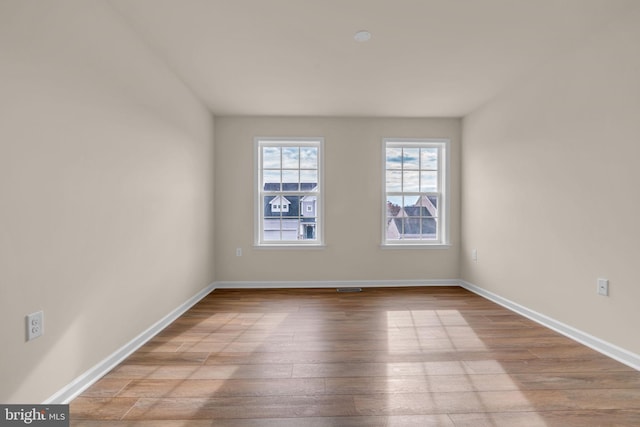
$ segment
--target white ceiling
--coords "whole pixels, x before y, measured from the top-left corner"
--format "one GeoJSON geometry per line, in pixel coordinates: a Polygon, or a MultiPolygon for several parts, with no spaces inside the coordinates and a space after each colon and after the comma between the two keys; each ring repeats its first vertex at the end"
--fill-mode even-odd
{"type": "Polygon", "coordinates": [[[523,77],[583,43],[585,39],[621,18],[627,10],[640,4],[637,0],[110,0],[114,7],[215,114],[226,115],[441,117],[461,117],[474,110],[523,77]],[[353,40],[354,33],[364,28],[374,34],[370,42],[360,43],[353,40]]]}

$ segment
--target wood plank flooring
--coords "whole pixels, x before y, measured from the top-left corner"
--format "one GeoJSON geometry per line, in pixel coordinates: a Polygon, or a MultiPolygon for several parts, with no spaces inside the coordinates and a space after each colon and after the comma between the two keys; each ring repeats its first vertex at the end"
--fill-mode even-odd
{"type": "Polygon", "coordinates": [[[267,290],[216,290],[71,403],[71,424],[78,427],[125,426],[156,427],[295,427],[512,426],[640,426],[640,373],[457,286],[416,288],[366,288],[360,293],[338,293],[333,289],[267,290]]]}

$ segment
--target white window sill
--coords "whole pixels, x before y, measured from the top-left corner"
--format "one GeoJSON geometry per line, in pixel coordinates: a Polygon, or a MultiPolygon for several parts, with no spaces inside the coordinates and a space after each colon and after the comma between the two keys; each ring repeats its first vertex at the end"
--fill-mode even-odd
{"type": "Polygon", "coordinates": [[[322,250],[326,248],[326,244],[254,244],[253,248],[258,249],[292,249],[299,250],[297,249],[310,250],[322,250]]]}
{"type": "Polygon", "coordinates": [[[381,249],[387,250],[392,249],[390,250],[399,249],[438,249],[440,250],[445,249],[449,249],[453,246],[450,244],[422,244],[400,243],[384,243],[380,245],[381,249]]]}

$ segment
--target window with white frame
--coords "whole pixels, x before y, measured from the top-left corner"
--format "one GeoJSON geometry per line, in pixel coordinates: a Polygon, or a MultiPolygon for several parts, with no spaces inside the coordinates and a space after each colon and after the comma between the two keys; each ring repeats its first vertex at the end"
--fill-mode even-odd
{"type": "Polygon", "coordinates": [[[256,156],[256,244],[262,246],[295,245],[322,245],[322,205],[323,201],[322,176],[322,152],[323,138],[278,139],[274,138],[256,138],[255,144],[256,156]]]}
{"type": "Polygon", "coordinates": [[[448,140],[424,140],[384,139],[384,166],[383,245],[448,245],[447,215],[447,161],[448,140]]]}

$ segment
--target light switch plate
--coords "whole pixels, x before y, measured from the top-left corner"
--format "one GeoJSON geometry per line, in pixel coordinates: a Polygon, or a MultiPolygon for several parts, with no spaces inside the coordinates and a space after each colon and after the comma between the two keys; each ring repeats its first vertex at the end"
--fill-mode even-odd
{"type": "Polygon", "coordinates": [[[597,281],[597,293],[602,296],[608,296],[609,294],[609,282],[607,279],[603,279],[599,278],[597,281]]]}

